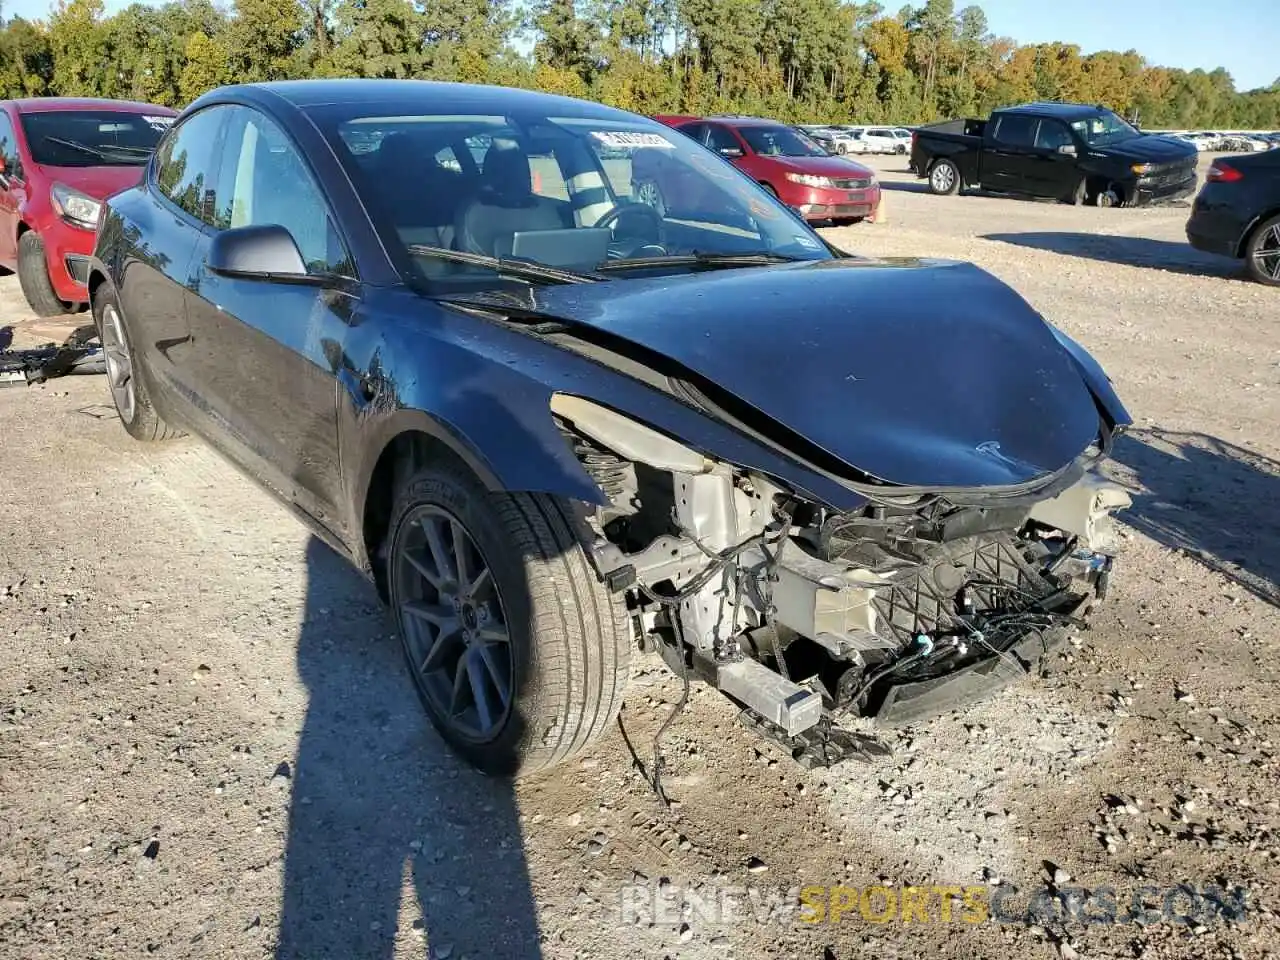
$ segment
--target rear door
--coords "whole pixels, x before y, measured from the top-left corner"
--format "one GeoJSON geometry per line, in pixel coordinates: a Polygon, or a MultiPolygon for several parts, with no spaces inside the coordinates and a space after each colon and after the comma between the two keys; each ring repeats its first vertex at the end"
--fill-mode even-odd
{"type": "Polygon", "coordinates": [[[330,358],[339,357],[356,303],[351,294],[322,287],[218,276],[205,266],[210,242],[219,230],[276,223],[289,230],[311,272],[354,277],[355,271],[324,194],[295,144],[276,122],[252,107],[230,106],[211,223],[196,248],[187,322],[207,346],[198,353],[199,378],[212,415],[226,435],[232,455],[265,483],[336,535],[345,538],[337,441],[337,373],[330,358]]]}
{"type": "Polygon", "coordinates": [[[0,158],[3,162],[3,167],[0,171],[0,262],[12,269],[16,268],[16,242],[20,208],[25,199],[25,182],[13,119],[6,110],[0,109],[0,158]]]}
{"type": "Polygon", "coordinates": [[[1027,114],[1001,113],[990,122],[990,136],[983,150],[980,168],[981,186],[985,189],[1002,192],[1031,193],[1030,184],[1034,182],[1032,153],[1039,118],[1027,114]]]}
{"type": "Polygon", "coordinates": [[[177,418],[203,432],[203,401],[194,359],[203,344],[193,337],[186,321],[186,299],[194,282],[191,259],[212,202],[226,106],[214,106],[196,112],[171,129],[162,139],[147,171],[145,190],[139,192],[138,201],[118,206],[124,220],[122,228],[134,257],[123,268],[119,296],[135,356],[141,356],[150,377],[163,396],[157,400],[164,408],[167,400],[181,404],[177,418]]]}

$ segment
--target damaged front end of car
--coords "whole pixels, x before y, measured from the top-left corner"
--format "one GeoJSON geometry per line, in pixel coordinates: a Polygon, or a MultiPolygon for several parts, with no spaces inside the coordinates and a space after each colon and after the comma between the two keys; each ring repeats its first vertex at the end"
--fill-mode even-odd
{"type": "MultiPolygon", "coordinates": [[[[921,490],[868,481],[855,484],[865,503],[854,509],[835,510],[788,488],[784,482],[715,459],[597,402],[557,393],[551,409],[566,440],[607,499],[590,518],[597,566],[613,590],[626,596],[642,644],[653,646],[679,676],[704,680],[746,708],[745,719],[807,762],[830,763],[855,750],[830,750],[830,731],[841,718],[862,717],[890,726],[916,721],[972,702],[1034,672],[1105,592],[1119,543],[1113,515],[1130,504],[1129,495],[1094,472],[1112,433],[1104,424],[1099,441],[1058,471],[1012,486],[921,490]]],[[[984,453],[1001,456],[997,444],[984,453]]]]}

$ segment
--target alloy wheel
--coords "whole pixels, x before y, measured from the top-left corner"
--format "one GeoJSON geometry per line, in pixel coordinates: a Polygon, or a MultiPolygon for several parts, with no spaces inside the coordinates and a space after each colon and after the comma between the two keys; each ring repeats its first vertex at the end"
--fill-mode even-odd
{"type": "Polygon", "coordinates": [[[406,519],[394,560],[398,621],[417,684],[438,717],[460,738],[476,743],[488,743],[499,736],[510,714],[513,697],[513,654],[503,608],[493,573],[469,532],[457,518],[438,506],[424,505],[415,509],[406,519]]]}
{"type": "Polygon", "coordinates": [[[954,182],[954,175],[952,167],[946,164],[936,165],[931,173],[931,180],[935,190],[942,192],[949,191],[954,182]]]}
{"type": "Polygon", "coordinates": [[[125,423],[133,422],[136,409],[136,395],[133,377],[133,363],[120,316],[114,304],[108,302],[103,308],[101,318],[101,337],[109,387],[118,412],[125,423]]]}
{"type": "Polygon", "coordinates": [[[638,184],[635,191],[635,198],[638,202],[648,206],[661,216],[666,216],[665,203],[657,183],[651,180],[645,180],[638,184]]]}
{"type": "Polygon", "coordinates": [[[1280,282],[1280,222],[1268,228],[1259,238],[1252,252],[1252,257],[1259,273],[1280,282]]]}

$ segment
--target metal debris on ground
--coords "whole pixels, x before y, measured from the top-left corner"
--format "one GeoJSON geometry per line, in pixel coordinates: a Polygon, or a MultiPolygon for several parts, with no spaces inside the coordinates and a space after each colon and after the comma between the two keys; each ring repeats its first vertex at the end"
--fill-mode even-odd
{"type": "Polygon", "coordinates": [[[868,763],[880,758],[892,756],[891,748],[875,738],[836,726],[828,715],[824,715],[818,724],[794,736],[788,736],[784,729],[748,710],[739,713],[739,721],[745,727],[786,750],[803,768],[830,767],[843,761],[853,759],[868,763]]]}
{"type": "Polygon", "coordinates": [[[75,374],[99,374],[105,372],[105,358],[95,326],[89,323],[74,330],[61,345],[52,343],[40,347],[0,351],[0,387],[37,384],[61,376],[75,374]]]}

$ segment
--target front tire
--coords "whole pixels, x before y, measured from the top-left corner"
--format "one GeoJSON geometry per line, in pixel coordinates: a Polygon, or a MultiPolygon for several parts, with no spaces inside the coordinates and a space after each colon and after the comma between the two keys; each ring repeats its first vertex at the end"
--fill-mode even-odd
{"type": "Polygon", "coordinates": [[[1251,279],[1266,285],[1280,286],[1280,214],[1265,221],[1253,232],[1245,246],[1245,258],[1246,270],[1251,279]]]}
{"type": "Polygon", "coordinates": [[[608,728],[619,712],[628,675],[631,635],[625,607],[605,590],[587,556],[571,504],[560,498],[539,494],[492,494],[462,465],[448,464],[425,468],[410,479],[397,498],[392,517],[388,575],[390,603],[398,625],[406,660],[427,715],[445,740],[472,765],[491,775],[518,776],[549,768],[582,751],[608,728]]]}
{"type": "Polygon", "coordinates": [[[953,195],[957,193],[960,187],[960,174],[958,168],[951,160],[941,159],[934,163],[929,172],[929,185],[932,192],[938,195],[953,195]]]}
{"type": "Polygon", "coordinates": [[[60,299],[54,290],[49,275],[47,260],[43,240],[35,231],[29,230],[21,235],[18,246],[18,271],[20,287],[31,309],[40,317],[51,317],[76,312],[76,306],[60,299]]]}
{"type": "Polygon", "coordinates": [[[171,427],[162,419],[153,406],[139,359],[132,350],[124,318],[114,289],[104,282],[93,297],[92,306],[95,325],[102,343],[109,388],[121,422],[128,434],[136,440],[147,442],[163,441],[183,436],[182,432],[171,427]]]}

